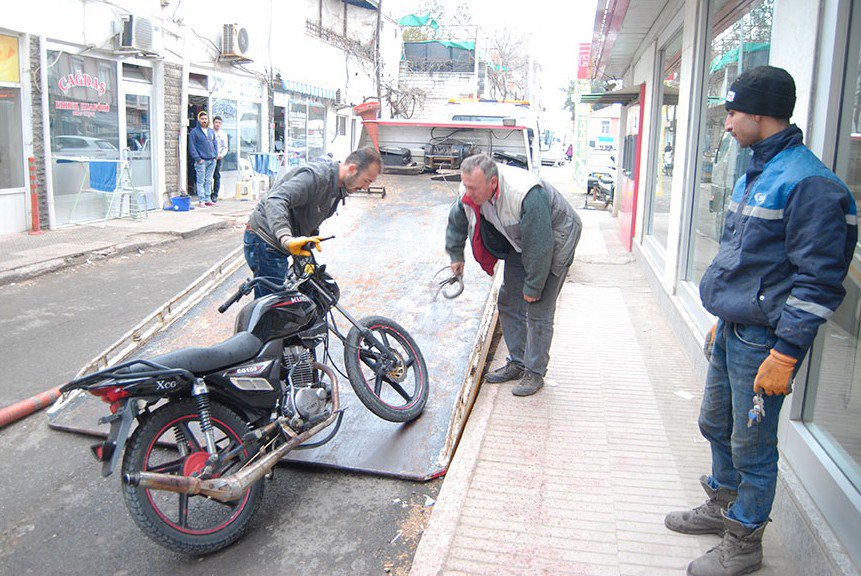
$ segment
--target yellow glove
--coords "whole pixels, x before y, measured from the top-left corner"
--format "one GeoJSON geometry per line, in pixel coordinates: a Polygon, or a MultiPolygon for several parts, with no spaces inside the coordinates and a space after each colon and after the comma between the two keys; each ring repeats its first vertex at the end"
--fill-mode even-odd
{"type": "Polygon", "coordinates": [[[305,237],[307,236],[293,237],[287,235],[283,235],[280,240],[282,247],[294,256],[310,256],[311,252],[303,248],[307,243],[312,243],[317,250],[321,252],[320,240],[321,242],[320,236],[305,237]]]}
{"type": "Polygon", "coordinates": [[[797,363],[797,359],[772,349],[767,357],[762,363],[759,369],[754,382],[754,392],[758,393],[761,391],[770,396],[774,394],[787,395],[790,391],[789,386],[793,373],[795,367],[797,363]]]}
{"type": "Polygon", "coordinates": [[[716,332],[717,323],[715,323],[706,334],[704,339],[703,350],[706,359],[710,361],[713,351],[716,332]]]}

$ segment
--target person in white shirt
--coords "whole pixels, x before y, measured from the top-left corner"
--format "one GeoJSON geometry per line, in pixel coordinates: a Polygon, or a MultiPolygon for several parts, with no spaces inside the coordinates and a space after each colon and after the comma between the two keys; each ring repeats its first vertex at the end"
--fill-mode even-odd
{"type": "Polygon", "coordinates": [[[213,176],[213,190],[211,196],[211,202],[217,202],[218,195],[220,188],[220,173],[222,162],[228,151],[228,138],[226,132],[221,130],[223,119],[219,116],[215,116],[213,120],[213,127],[215,134],[218,149],[217,154],[216,164],[213,176]]]}

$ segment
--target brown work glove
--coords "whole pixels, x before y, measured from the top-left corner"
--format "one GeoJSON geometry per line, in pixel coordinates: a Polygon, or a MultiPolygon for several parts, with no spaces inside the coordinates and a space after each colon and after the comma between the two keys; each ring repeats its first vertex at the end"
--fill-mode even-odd
{"type": "Polygon", "coordinates": [[[770,396],[774,394],[783,395],[787,395],[790,391],[790,383],[794,369],[797,363],[797,359],[771,349],[769,355],[762,363],[755,378],[754,385],[754,392],[758,393],[761,391],[770,396]]]}
{"type": "Polygon", "coordinates": [[[320,241],[321,240],[319,236],[306,237],[308,236],[292,237],[288,235],[285,235],[280,238],[280,242],[283,248],[291,254],[295,256],[311,256],[311,252],[303,248],[307,243],[312,243],[317,250],[321,251],[320,241]]]}
{"type": "Polygon", "coordinates": [[[716,332],[717,322],[707,332],[705,336],[703,347],[703,352],[706,358],[706,359],[710,361],[713,351],[716,332]]]}

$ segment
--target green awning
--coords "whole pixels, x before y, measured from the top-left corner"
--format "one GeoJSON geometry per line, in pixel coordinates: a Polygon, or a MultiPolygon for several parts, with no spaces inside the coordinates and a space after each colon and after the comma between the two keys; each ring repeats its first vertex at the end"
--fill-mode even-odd
{"type": "Polygon", "coordinates": [[[402,26],[413,27],[429,26],[434,29],[438,29],[439,25],[434,18],[429,15],[421,16],[414,14],[409,14],[399,19],[398,24],[402,26]]]}
{"type": "Polygon", "coordinates": [[[425,41],[405,41],[404,44],[431,44],[433,43],[441,45],[448,48],[457,48],[469,51],[473,51],[475,48],[475,41],[454,41],[432,40],[427,40],[425,41]]]}
{"type": "MultiPolygon", "coordinates": [[[[713,73],[723,68],[732,63],[738,62],[739,56],[739,51],[737,46],[722,56],[716,56],[711,62],[709,74],[713,73]]],[[[744,43],[744,53],[747,54],[770,49],[770,43],[744,43]]]]}

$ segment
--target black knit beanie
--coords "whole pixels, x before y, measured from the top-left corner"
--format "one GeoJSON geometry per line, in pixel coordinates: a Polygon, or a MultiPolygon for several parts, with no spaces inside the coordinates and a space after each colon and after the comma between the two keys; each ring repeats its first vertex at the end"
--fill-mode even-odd
{"type": "Polygon", "coordinates": [[[757,67],[744,72],[735,79],[727,93],[725,105],[726,110],[734,110],[750,114],[767,116],[784,119],[789,119],[792,115],[796,99],[796,93],[794,81],[790,74],[784,69],[765,65],[757,67]]]}

